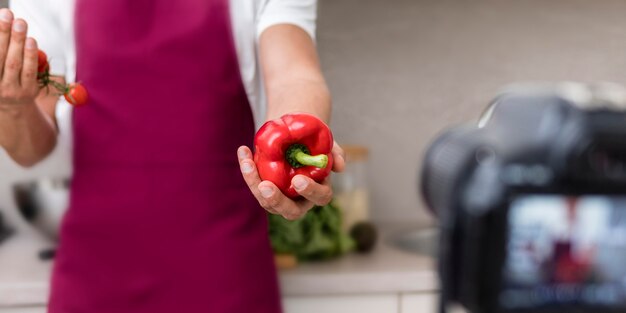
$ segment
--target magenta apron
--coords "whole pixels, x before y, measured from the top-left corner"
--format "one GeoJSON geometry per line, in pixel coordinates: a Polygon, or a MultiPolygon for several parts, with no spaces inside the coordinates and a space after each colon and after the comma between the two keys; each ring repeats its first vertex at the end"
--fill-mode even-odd
{"type": "Polygon", "coordinates": [[[60,247],[53,276],[50,313],[104,312],[109,313],[178,313],[281,312],[276,276],[268,240],[266,216],[249,191],[240,174],[236,154],[239,145],[250,145],[254,134],[252,115],[241,80],[233,42],[227,0],[76,0],[77,77],[88,87],[91,98],[89,105],[74,111],[75,165],[70,208],[63,223],[60,247]]]}

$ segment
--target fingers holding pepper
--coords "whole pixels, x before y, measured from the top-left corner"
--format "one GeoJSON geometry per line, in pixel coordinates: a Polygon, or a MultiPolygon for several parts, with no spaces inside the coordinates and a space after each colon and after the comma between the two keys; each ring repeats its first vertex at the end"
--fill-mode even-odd
{"type": "Polygon", "coordinates": [[[300,218],[306,214],[313,206],[313,203],[307,200],[303,199],[296,201],[289,198],[280,191],[276,185],[269,181],[263,181],[258,185],[262,198],[261,204],[268,210],[272,210],[289,220],[295,220],[300,218]]]}
{"type": "Polygon", "coordinates": [[[333,144],[332,152],[332,156],[334,160],[332,171],[337,172],[343,172],[345,168],[345,153],[343,149],[338,145],[336,141],[333,144]]]}
{"type": "Polygon", "coordinates": [[[293,178],[293,182],[295,188],[301,196],[297,199],[292,199],[281,192],[281,191],[276,185],[269,181],[262,181],[258,186],[262,199],[260,202],[265,209],[274,214],[279,214],[289,220],[295,220],[301,218],[311,209],[316,205],[324,205],[330,202],[332,198],[332,190],[328,181],[320,184],[305,176],[300,175],[293,178]]]}
{"type": "Polygon", "coordinates": [[[250,190],[257,200],[261,206],[262,206],[269,212],[273,214],[278,214],[275,210],[271,208],[266,206],[258,186],[262,182],[258,174],[255,163],[252,159],[252,154],[249,148],[245,146],[241,146],[237,152],[240,166],[240,170],[245,181],[250,190]]]}
{"type": "Polygon", "coordinates": [[[317,203],[321,203],[328,202],[332,196],[332,191],[330,187],[330,183],[326,181],[322,184],[318,184],[309,178],[300,176],[294,177],[294,188],[302,191],[302,197],[295,201],[289,198],[273,183],[269,181],[262,181],[259,175],[255,164],[252,158],[252,153],[248,147],[243,146],[238,149],[238,154],[241,172],[250,190],[261,206],[270,213],[280,215],[289,220],[294,220],[302,217],[317,203]],[[305,185],[298,182],[299,178],[303,178],[305,185]]]}
{"type": "Polygon", "coordinates": [[[276,185],[268,181],[262,181],[259,176],[256,166],[252,158],[252,153],[248,147],[243,146],[238,149],[238,156],[240,165],[240,169],[245,180],[250,190],[261,206],[271,214],[278,214],[288,219],[292,220],[297,219],[304,215],[314,205],[307,200],[296,202],[288,198],[280,191],[276,185]]]}
{"type": "Polygon", "coordinates": [[[303,175],[296,175],[292,180],[292,185],[298,194],[308,200],[312,203],[316,205],[322,206],[328,204],[332,200],[333,192],[329,180],[327,179],[321,184],[317,183],[313,180],[303,175]]]}

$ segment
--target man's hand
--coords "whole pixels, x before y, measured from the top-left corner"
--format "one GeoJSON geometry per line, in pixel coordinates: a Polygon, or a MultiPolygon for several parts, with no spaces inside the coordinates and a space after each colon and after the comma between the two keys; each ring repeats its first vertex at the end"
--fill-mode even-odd
{"type": "Polygon", "coordinates": [[[0,71],[1,75],[0,84],[0,109],[6,109],[13,108],[17,105],[26,105],[35,106],[35,99],[39,92],[39,88],[37,80],[38,56],[38,50],[36,41],[32,38],[27,38],[27,23],[21,19],[14,20],[11,11],[3,8],[0,12],[0,71]]]}
{"type": "MultiPolygon", "coordinates": [[[[251,150],[245,146],[238,148],[238,157],[242,174],[248,186],[262,207],[272,214],[278,214],[289,220],[295,220],[302,217],[315,205],[324,205],[329,203],[332,199],[333,194],[329,177],[321,185],[307,177],[302,175],[298,175],[293,178],[291,183],[297,192],[304,197],[303,199],[295,201],[287,197],[278,189],[276,185],[269,181],[262,181],[259,175],[253,159],[251,150]]],[[[333,171],[340,172],[345,168],[345,158],[344,153],[339,145],[335,143],[332,151],[332,155],[334,160],[333,171]]]]}
{"type": "Polygon", "coordinates": [[[38,58],[38,51],[37,42],[32,38],[27,37],[27,23],[21,19],[14,19],[12,12],[5,8],[0,10],[0,148],[4,148],[10,157],[19,164],[26,167],[34,165],[50,153],[56,144],[57,131],[54,114],[56,104],[58,97],[52,93],[46,93],[44,89],[40,88],[37,78],[38,58]]]}

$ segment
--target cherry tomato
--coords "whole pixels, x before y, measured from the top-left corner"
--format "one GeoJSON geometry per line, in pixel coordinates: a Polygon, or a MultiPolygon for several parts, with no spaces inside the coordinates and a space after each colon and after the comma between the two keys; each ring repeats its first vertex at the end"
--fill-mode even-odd
{"type": "Polygon", "coordinates": [[[43,73],[49,70],[49,65],[46,53],[41,50],[39,50],[38,53],[38,73],[43,73]]]}
{"type": "Polygon", "coordinates": [[[50,68],[49,63],[46,62],[43,66],[39,67],[38,68],[38,73],[41,74],[47,74],[45,73],[49,72],[50,68]]]}
{"type": "Polygon", "coordinates": [[[82,106],[86,104],[88,100],[88,94],[86,88],[82,84],[78,83],[74,83],[69,85],[67,91],[64,96],[68,103],[74,106],[82,106]]]}

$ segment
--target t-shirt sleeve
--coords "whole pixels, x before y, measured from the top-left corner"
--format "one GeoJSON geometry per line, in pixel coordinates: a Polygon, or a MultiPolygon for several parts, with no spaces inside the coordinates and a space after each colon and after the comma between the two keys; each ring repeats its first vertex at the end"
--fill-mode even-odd
{"type": "Polygon", "coordinates": [[[64,52],[64,40],[62,27],[57,12],[57,8],[53,6],[54,1],[30,0],[9,0],[9,8],[13,11],[15,18],[22,18],[28,23],[28,36],[33,38],[37,41],[39,49],[43,50],[47,55],[50,62],[51,72],[56,75],[65,76],[67,68],[64,52]]]}
{"type": "Polygon", "coordinates": [[[305,30],[315,40],[316,21],[317,15],[317,0],[265,0],[261,6],[258,13],[257,34],[257,38],[268,28],[274,25],[281,24],[290,24],[298,26],[305,30]]]}

